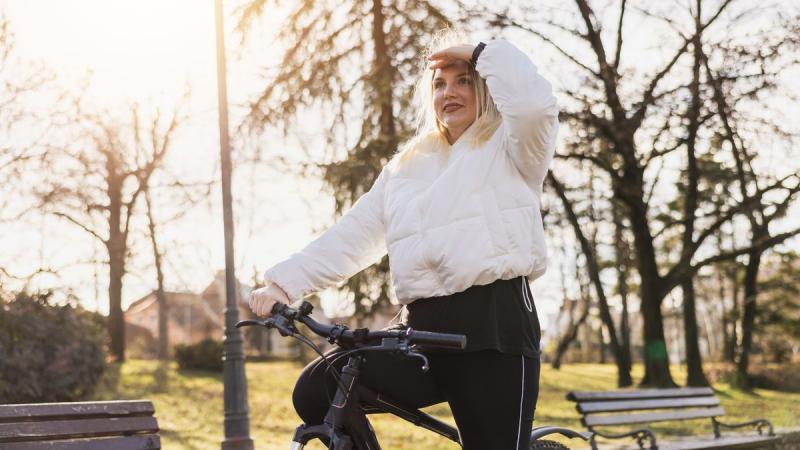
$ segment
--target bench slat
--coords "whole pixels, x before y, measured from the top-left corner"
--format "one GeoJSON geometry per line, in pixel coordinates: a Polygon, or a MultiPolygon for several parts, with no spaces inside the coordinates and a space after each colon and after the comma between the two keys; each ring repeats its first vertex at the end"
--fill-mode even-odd
{"type": "Polygon", "coordinates": [[[654,409],[672,409],[698,407],[705,407],[718,406],[720,403],[716,397],[689,397],[689,398],[646,400],[631,400],[600,402],[579,403],[577,407],[580,412],[585,414],[592,413],[607,412],[632,411],[654,409]]]}
{"type": "Polygon", "coordinates": [[[66,419],[75,418],[94,418],[120,416],[154,415],[154,408],[151,401],[133,401],[83,402],[60,403],[24,404],[0,405],[0,423],[9,422],[19,422],[29,420],[53,419],[62,418],[66,419]]]}
{"type": "Polygon", "coordinates": [[[156,450],[161,449],[160,436],[153,434],[120,437],[89,439],[22,442],[3,444],[3,450],[106,450],[110,449],[119,450],[156,450]]]}
{"type": "Polygon", "coordinates": [[[583,418],[584,424],[589,427],[599,426],[622,425],[665,421],[704,418],[708,418],[718,416],[722,416],[726,413],[722,407],[697,410],[690,410],[667,412],[620,415],[596,416],[587,416],[583,418]]]}
{"type": "Polygon", "coordinates": [[[710,388],[673,388],[671,389],[651,389],[608,391],[576,391],[568,393],[567,398],[568,400],[581,402],[619,400],[647,399],[676,398],[706,396],[714,396],[714,391],[710,388]]]}
{"type": "Polygon", "coordinates": [[[44,422],[30,422],[4,423],[0,424],[0,443],[4,442],[27,441],[39,439],[59,439],[141,433],[155,433],[159,430],[155,417],[128,417],[126,418],[101,418],[81,420],[64,420],[44,422]]]}

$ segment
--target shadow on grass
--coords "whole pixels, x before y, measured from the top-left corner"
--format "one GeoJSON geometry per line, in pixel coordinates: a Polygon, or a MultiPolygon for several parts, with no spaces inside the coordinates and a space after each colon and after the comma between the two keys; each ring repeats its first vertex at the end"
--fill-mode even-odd
{"type": "Polygon", "coordinates": [[[99,380],[92,394],[97,400],[112,400],[118,398],[119,385],[121,376],[121,363],[109,363],[99,380]]]}
{"type": "Polygon", "coordinates": [[[715,388],[713,389],[715,393],[718,397],[727,399],[731,400],[735,399],[734,393],[737,396],[743,396],[755,399],[763,398],[763,396],[753,390],[749,389],[732,386],[726,389],[721,389],[715,388]]]}
{"type": "Polygon", "coordinates": [[[109,364],[97,385],[93,395],[95,400],[109,400],[139,398],[147,397],[153,394],[169,394],[174,391],[186,390],[184,385],[187,380],[207,380],[221,383],[222,374],[199,370],[178,370],[176,365],[169,361],[129,361],[129,362],[109,364]]]}
{"type": "Polygon", "coordinates": [[[172,371],[170,367],[170,363],[167,361],[159,361],[157,366],[152,375],[153,379],[152,385],[152,392],[157,393],[165,393],[169,392],[170,382],[170,375],[172,371]]]}
{"type": "Polygon", "coordinates": [[[220,372],[209,371],[205,370],[191,369],[177,369],[177,373],[184,377],[191,379],[206,379],[211,380],[222,381],[223,374],[220,372]]]}
{"type": "Polygon", "coordinates": [[[162,445],[163,445],[165,438],[169,440],[171,444],[179,444],[176,448],[185,449],[194,449],[198,447],[192,443],[193,439],[191,434],[187,433],[180,433],[176,431],[162,428],[158,431],[162,439],[162,445]]]}

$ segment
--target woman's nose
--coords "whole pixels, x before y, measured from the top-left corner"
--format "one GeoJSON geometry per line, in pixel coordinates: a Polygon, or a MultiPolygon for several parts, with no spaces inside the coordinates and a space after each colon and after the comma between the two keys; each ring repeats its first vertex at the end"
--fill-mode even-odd
{"type": "Polygon", "coordinates": [[[453,85],[448,83],[445,87],[444,92],[444,96],[447,97],[451,97],[455,96],[455,89],[453,85]]]}

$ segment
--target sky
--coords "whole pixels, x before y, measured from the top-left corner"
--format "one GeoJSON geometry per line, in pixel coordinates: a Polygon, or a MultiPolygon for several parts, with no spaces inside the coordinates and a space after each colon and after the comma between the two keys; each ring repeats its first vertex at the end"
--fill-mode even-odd
{"type": "MultiPolygon", "coordinates": [[[[0,7],[15,33],[16,53],[25,60],[40,61],[54,74],[59,85],[69,88],[85,85],[88,100],[112,114],[125,115],[130,102],[168,107],[176,103],[188,86],[192,92],[187,108],[193,119],[177,136],[172,164],[188,175],[203,179],[219,178],[216,69],[213,0],[30,0],[1,2],[0,7]]],[[[319,195],[323,188],[320,180],[301,179],[276,169],[244,166],[234,173],[237,224],[236,241],[237,276],[245,281],[301,247],[332,221],[333,205],[329,195],[319,195]]],[[[102,257],[103,250],[80,230],[51,218],[38,218],[28,222],[0,227],[1,265],[20,275],[36,269],[43,262],[58,270],[59,279],[42,277],[41,284],[65,283],[73,287],[88,308],[107,311],[106,278],[101,267],[86,262],[102,257]]],[[[217,190],[207,202],[193,209],[177,227],[165,228],[164,241],[173,249],[166,259],[168,289],[200,291],[224,265],[223,240],[219,195],[217,190]]],[[[243,116],[245,103],[260,86],[263,69],[277,63],[283,48],[269,39],[252,39],[245,52],[238,48],[239,37],[233,33],[229,6],[226,20],[228,59],[228,93],[231,106],[231,132],[243,116]]],[[[155,285],[145,236],[134,236],[134,251],[123,295],[123,306],[148,293],[155,285]]],[[[550,315],[559,308],[561,284],[557,267],[553,264],[547,274],[533,285],[541,315],[550,315]]],[[[262,139],[266,155],[301,155],[296,143],[275,133],[262,139]]],[[[272,10],[260,27],[262,37],[279,26],[284,13],[272,10]]],[[[312,120],[304,131],[313,141],[324,133],[312,120]]],[[[558,86],[558,68],[544,66],[541,71],[558,86]]],[[[522,42],[536,53],[541,48],[522,42]]],[[[654,49],[642,47],[637,51],[643,54],[654,49]]],[[[544,53],[533,56],[544,61],[544,53]]]]}
{"type": "MultiPolygon", "coordinates": [[[[171,164],[200,179],[219,179],[219,143],[217,107],[217,88],[213,1],[179,0],[155,0],[125,1],[89,0],[69,1],[33,0],[3,3],[3,10],[15,35],[16,53],[27,61],[40,61],[56,75],[57,83],[69,89],[86,85],[86,96],[92,104],[124,117],[131,102],[170,108],[179,100],[188,86],[191,90],[190,103],[186,107],[192,120],[178,133],[171,164]]],[[[300,180],[270,171],[267,179],[253,187],[250,182],[254,175],[245,166],[235,173],[234,192],[238,206],[245,204],[258,205],[251,210],[238,210],[236,255],[241,279],[251,279],[253,266],[263,270],[271,263],[297,249],[313,235],[314,223],[328,223],[332,216],[331,202],[319,197],[320,185],[312,180],[300,180]]],[[[4,243],[5,256],[13,255],[12,271],[19,275],[28,273],[44,260],[51,267],[64,269],[66,283],[77,286],[82,298],[102,297],[96,305],[105,312],[104,274],[89,266],[71,267],[76,254],[86,260],[99,257],[103,252],[83,232],[68,224],[45,217],[33,225],[20,223],[14,239],[4,243]],[[17,252],[9,251],[16,243],[17,252]]],[[[221,196],[217,188],[206,205],[201,205],[183,222],[194,222],[196,226],[180,226],[179,236],[166,235],[165,239],[181,249],[168,257],[173,268],[168,287],[177,290],[201,290],[224,265],[223,235],[220,210],[221,196]]],[[[238,50],[238,37],[231,32],[232,19],[227,21],[228,81],[231,131],[241,120],[244,103],[259,86],[257,81],[260,68],[274,63],[280,56],[280,47],[274,45],[267,49],[251,46],[252,54],[246,55],[238,50]]],[[[136,265],[149,266],[149,254],[138,257],[134,254],[131,274],[127,276],[123,304],[129,303],[152,289],[154,278],[137,275],[136,265]]],[[[292,151],[283,145],[276,145],[272,154],[292,151]]]]}

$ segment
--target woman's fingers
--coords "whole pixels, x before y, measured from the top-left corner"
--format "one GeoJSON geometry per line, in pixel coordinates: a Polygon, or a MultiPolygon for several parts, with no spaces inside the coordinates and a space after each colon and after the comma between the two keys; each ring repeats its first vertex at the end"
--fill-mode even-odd
{"type": "Polygon", "coordinates": [[[253,291],[250,296],[249,305],[254,314],[261,317],[265,316],[268,311],[266,307],[269,302],[270,304],[269,298],[266,294],[263,289],[258,289],[253,291]]]}
{"type": "Polygon", "coordinates": [[[262,314],[263,316],[267,316],[271,314],[271,307],[274,302],[273,298],[265,297],[262,302],[262,314]]]}
{"type": "Polygon", "coordinates": [[[264,317],[267,316],[268,311],[267,308],[268,303],[270,303],[268,299],[263,297],[262,298],[260,304],[260,316],[264,317]]]}
{"type": "Polygon", "coordinates": [[[455,46],[433,53],[427,58],[432,61],[445,60],[450,60],[451,64],[455,60],[461,60],[468,61],[470,60],[475,47],[468,45],[458,45],[460,46],[455,46]]]}
{"type": "Polygon", "coordinates": [[[459,60],[451,58],[441,58],[443,59],[438,59],[431,62],[427,67],[432,70],[439,69],[446,67],[459,61],[459,60]]]}
{"type": "Polygon", "coordinates": [[[289,303],[290,300],[284,290],[274,283],[270,283],[266,286],[255,290],[251,292],[248,304],[253,313],[261,317],[267,317],[271,315],[274,304],[279,302],[284,303],[289,303]]]}

